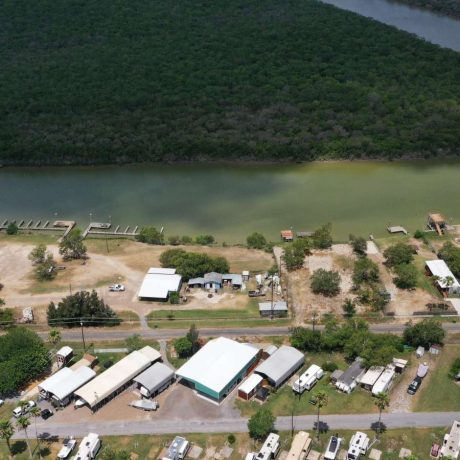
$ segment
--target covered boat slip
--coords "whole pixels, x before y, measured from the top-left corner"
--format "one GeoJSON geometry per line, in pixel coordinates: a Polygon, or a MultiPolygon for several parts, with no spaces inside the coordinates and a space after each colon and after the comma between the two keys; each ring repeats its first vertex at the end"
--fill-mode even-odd
{"type": "Polygon", "coordinates": [[[160,353],[148,345],[140,350],[134,351],[125,357],[77,391],[74,394],[83,401],[93,410],[99,407],[112,397],[117,395],[131,384],[134,378],[151,365],[152,363],[161,359],[160,353]]]}

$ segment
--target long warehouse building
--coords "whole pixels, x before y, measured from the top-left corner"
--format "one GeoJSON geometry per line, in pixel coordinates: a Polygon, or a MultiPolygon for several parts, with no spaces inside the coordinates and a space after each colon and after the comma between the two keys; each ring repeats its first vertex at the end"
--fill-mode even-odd
{"type": "Polygon", "coordinates": [[[80,399],[82,404],[87,404],[93,411],[101,406],[111,398],[118,394],[131,384],[133,379],[153,363],[161,359],[161,354],[156,350],[149,346],[145,346],[144,348],[134,351],[125,357],[74,393],[80,399]]]}
{"type": "Polygon", "coordinates": [[[227,396],[236,385],[241,382],[256,364],[259,354],[259,350],[249,345],[240,343],[230,339],[221,337],[208,342],[180,368],[176,371],[176,375],[186,382],[198,392],[203,395],[215,401],[220,401],[227,396]]]}

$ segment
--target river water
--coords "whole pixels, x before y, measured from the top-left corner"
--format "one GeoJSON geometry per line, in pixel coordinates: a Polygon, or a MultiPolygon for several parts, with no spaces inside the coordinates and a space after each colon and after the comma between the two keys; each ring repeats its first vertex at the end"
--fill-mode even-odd
{"type": "Polygon", "coordinates": [[[423,227],[428,211],[443,212],[451,223],[460,222],[460,162],[409,162],[405,163],[361,162],[341,162],[269,166],[191,165],[167,165],[72,168],[0,168],[0,219],[76,219],[82,228],[90,220],[107,222],[110,218],[114,224],[164,226],[168,235],[209,233],[214,234],[220,242],[243,242],[249,233],[257,230],[277,241],[281,229],[292,227],[296,230],[310,230],[326,222],[333,222],[335,237],[345,240],[350,232],[361,235],[384,235],[389,224],[406,226],[409,231],[423,227]]]}
{"type": "Polygon", "coordinates": [[[397,28],[414,34],[421,38],[438,45],[460,52],[460,21],[413,7],[386,0],[320,0],[326,3],[331,4],[343,9],[351,11],[389,25],[397,27],[397,28]]]}

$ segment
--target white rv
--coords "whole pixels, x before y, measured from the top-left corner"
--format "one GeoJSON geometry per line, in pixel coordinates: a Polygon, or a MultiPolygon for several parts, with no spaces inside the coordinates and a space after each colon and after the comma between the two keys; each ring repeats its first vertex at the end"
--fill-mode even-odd
{"type": "Polygon", "coordinates": [[[337,457],[341,446],[342,440],[343,439],[336,436],[332,436],[329,441],[324,457],[325,460],[335,460],[337,457]]]}
{"type": "Polygon", "coordinates": [[[190,443],[184,438],[180,436],[176,436],[171,444],[168,449],[166,456],[163,457],[162,460],[182,460],[185,458],[190,447],[190,443]]]}
{"type": "Polygon", "coordinates": [[[313,364],[295,381],[292,387],[294,392],[301,394],[306,390],[311,390],[318,380],[321,379],[325,372],[317,365],[313,364]]]}
{"type": "Polygon", "coordinates": [[[77,453],[73,460],[87,460],[95,458],[101,446],[101,441],[98,434],[94,433],[89,433],[81,442],[77,453]]]}
{"type": "Polygon", "coordinates": [[[349,448],[347,454],[347,460],[358,460],[361,455],[365,455],[369,447],[370,440],[367,434],[358,431],[354,434],[350,440],[349,448]]]}
{"type": "Polygon", "coordinates": [[[394,366],[389,365],[383,372],[372,387],[372,394],[375,396],[379,394],[387,391],[392,385],[395,374],[394,366]]]}
{"type": "Polygon", "coordinates": [[[256,455],[255,460],[271,460],[275,459],[278,454],[280,450],[280,436],[275,433],[270,433],[264,443],[258,454],[256,455]]]}

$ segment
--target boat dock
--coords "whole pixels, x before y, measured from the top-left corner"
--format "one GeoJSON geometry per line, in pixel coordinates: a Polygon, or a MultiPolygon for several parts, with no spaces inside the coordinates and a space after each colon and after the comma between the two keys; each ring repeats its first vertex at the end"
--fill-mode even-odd
{"type": "Polygon", "coordinates": [[[50,227],[50,221],[46,221],[42,224],[41,220],[36,221],[30,220],[26,222],[25,220],[11,220],[5,219],[0,226],[0,230],[6,230],[8,226],[13,223],[17,225],[19,230],[38,231],[62,231],[64,232],[63,236],[65,236],[76,226],[76,221],[54,221],[50,227]]]}
{"type": "Polygon", "coordinates": [[[130,232],[131,226],[127,226],[125,229],[120,231],[120,225],[117,225],[114,231],[110,230],[113,224],[109,223],[105,223],[92,222],[88,226],[83,233],[81,237],[85,238],[89,235],[119,236],[123,236],[134,237],[139,234],[139,226],[135,226],[130,232]]]}
{"type": "MultiPolygon", "coordinates": [[[[48,220],[44,221],[40,220],[12,220],[6,219],[1,222],[0,230],[6,230],[11,223],[17,224],[19,230],[26,231],[63,231],[63,237],[67,236],[72,229],[76,226],[77,222],[75,221],[59,220],[55,221],[51,224],[48,220]]],[[[83,232],[82,237],[85,238],[90,235],[100,235],[118,237],[134,237],[139,234],[139,226],[127,226],[123,229],[120,225],[116,226],[115,230],[111,230],[113,224],[109,223],[91,222],[83,232]]]]}

